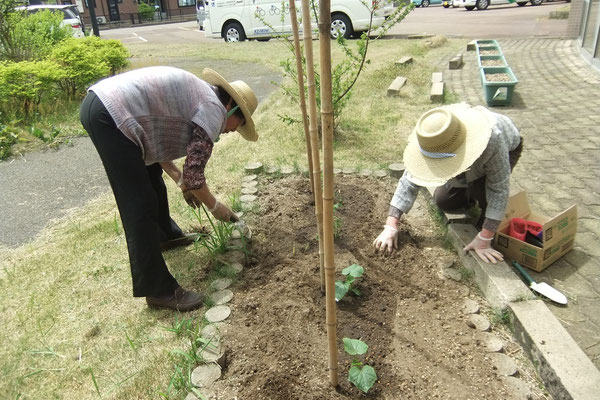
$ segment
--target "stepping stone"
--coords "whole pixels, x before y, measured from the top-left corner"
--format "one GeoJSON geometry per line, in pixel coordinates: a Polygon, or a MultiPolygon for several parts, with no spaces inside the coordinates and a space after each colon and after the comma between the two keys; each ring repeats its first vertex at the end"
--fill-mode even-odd
{"type": "Polygon", "coordinates": [[[433,82],[432,85],[430,93],[430,101],[433,102],[443,102],[444,92],[444,82],[433,82]]]}
{"type": "Polygon", "coordinates": [[[467,51],[475,51],[476,49],[476,40],[473,40],[467,44],[467,51]]]}
{"type": "Polygon", "coordinates": [[[461,54],[457,54],[456,56],[452,58],[449,62],[449,69],[452,70],[460,69],[462,67],[463,63],[463,55],[461,54]]]}
{"type": "Polygon", "coordinates": [[[259,190],[255,187],[243,187],[241,190],[242,195],[255,195],[258,191],[259,190]]]}
{"type": "Polygon", "coordinates": [[[245,194],[241,196],[240,197],[240,201],[243,203],[250,203],[254,202],[257,198],[257,197],[258,196],[249,194],[245,194]]]}
{"type": "Polygon", "coordinates": [[[243,270],[243,266],[241,263],[235,262],[228,265],[223,266],[220,270],[227,274],[229,273],[234,274],[238,274],[242,272],[243,270]]]}
{"type": "Polygon", "coordinates": [[[211,342],[220,343],[221,341],[221,337],[219,329],[219,325],[223,325],[221,324],[209,324],[205,326],[204,326],[201,331],[201,336],[206,339],[213,341],[211,342]]]}
{"type": "Polygon", "coordinates": [[[528,400],[532,398],[531,390],[527,384],[520,379],[512,376],[506,376],[501,378],[507,385],[509,387],[511,396],[509,398],[512,400],[528,400]]]}
{"type": "Polygon", "coordinates": [[[218,365],[213,363],[201,365],[195,369],[192,373],[191,378],[191,382],[194,386],[199,387],[208,387],[221,377],[221,367],[218,365]]]}
{"type": "Polygon", "coordinates": [[[480,310],[480,305],[475,301],[471,299],[465,299],[462,306],[462,310],[464,314],[478,314],[480,310]]]}
{"type": "Polygon", "coordinates": [[[439,82],[443,82],[443,73],[441,72],[433,72],[432,75],[432,80],[431,78],[432,83],[439,82]]]}
{"type": "Polygon", "coordinates": [[[352,167],[342,168],[342,173],[346,175],[351,175],[356,173],[356,169],[352,167]]]}
{"type": "Polygon", "coordinates": [[[244,167],[246,172],[249,173],[253,174],[257,174],[263,171],[263,164],[259,162],[250,162],[244,167]]]}
{"type": "Polygon", "coordinates": [[[334,168],[333,171],[334,174],[340,174],[342,173],[342,169],[340,168],[334,168]]]}
{"type": "Polygon", "coordinates": [[[250,180],[252,181],[242,182],[242,185],[241,183],[242,188],[252,188],[257,186],[258,182],[255,180],[250,180]]]}
{"type": "Polygon", "coordinates": [[[467,324],[470,327],[482,332],[489,331],[490,329],[490,323],[488,319],[478,314],[471,314],[468,319],[467,324]]]}
{"type": "Polygon", "coordinates": [[[483,337],[482,343],[485,347],[486,351],[492,353],[499,353],[503,351],[504,347],[504,343],[502,339],[495,335],[490,333],[486,333],[483,337]]]}
{"type": "Polygon", "coordinates": [[[442,270],[442,276],[445,278],[453,280],[459,283],[462,279],[462,274],[457,270],[453,268],[446,268],[442,270]]]}
{"type": "Polygon", "coordinates": [[[209,296],[212,302],[216,305],[222,305],[227,303],[231,300],[233,296],[233,292],[232,291],[228,289],[224,289],[213,293],[209,296]]]}
{"type": "Polygon", "coordinates": [[[363,176],[368,177],[372,175],[373,174],[372,170],[368,169],[363,169],[358,172],[359,176],[363,176]]]}
{"type": "Polygon", "coordinates": [[[220,279],[215,279],[211,284],[212,287],[218,291],[223,290],[227,288],[232,285],[232,280],[228,278],[218,278],[220,279]]]}
{"type": "Polygon", "coordinates": [[[394,80],[390,85],[387,90],[387,96],[389,97],[398,96],[402,87],[406,84],[407,78],[398,76],[394,80]]]}
{"type": "Polygon", "coordinates": [[[404,56],[395,62],[396,65],[399,66],[405,66],[413,62],[413,57],[408,56],[404,56]]]}
{"type": "Polygon", "coordinates": [[[197,353],[200,358],[205,362],[210,363],[217,363],[223,369],[225,365],[225,352],[224,347],[220,345],[216,346],[211,343],[202,350],[199,350],[197,353]]]}
{"type": "Polygon", "coordinates": [[[214,323],[223,321],[229,317],[231,313],[230,307],[223,305],[218,305],[208,310],[205,314],[205,318],[210,322],[214,323]]]}
{"type": "Polygon", "coordinates": [[[268,166],[265,171],[266,173],[271,175],[276,173],[279,172],[280,169],[279,166],[268,166]]]}
{"type": "Polygon", "coordinates": [[[282,166],[280,171],[282,175],[289,175],[294,173],[295,171],[294,167],[290,166],[282,166]]]}
{"type": "Polygon", "coordinates": [[[404,172],[405,168],[403,163],[393,163],[388,166],[388,170],[390,171],[390,175],[395,178],[401,178],[404,172]]]}
{"type": "Polygon", "coordinates": [[[242,178],[242,182],[248,182],[255,181],[257,179],[257,175],[253,174],[249,175],[247,175],[242,178]]]}
{"type": "Polygon", "coordinates": [[[242,237],[242,235],[247,239],[251,239],[252,235],[252,233],[250,229],[243,220],[239,220],[239,221],[235,223],[235,226],[231,236],[234,239],[238,239],[242,237]]]}
{"type": "Polygon", "coordinates": [[[497,374],[503,376],[514,376],[517,372],[517,368],[516,364],[512,359],[512,358],[504,354],[498,353],[494,353],[489,355],[496,373],[497,374]]]}
{"type": "Polygon", "coordinates": [[[235,251],[231,251],[227,252],[224,258],[230,263],[234,263],[237,262],[243,264],[245,263],[246,259],[246,255],[243,251],[239,250],[233,250],[235,251]]]}
{"type": "Polygon", "coordinates": [[[388,172],[384,170],[375,170],[374,172],[373,170],[373,175],[378,178],[383,178],[387,176],[388,174],[388,172]]]}

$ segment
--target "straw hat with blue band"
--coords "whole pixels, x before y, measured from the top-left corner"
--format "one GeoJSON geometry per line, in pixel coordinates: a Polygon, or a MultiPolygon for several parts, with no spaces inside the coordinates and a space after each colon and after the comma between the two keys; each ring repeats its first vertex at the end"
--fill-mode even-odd
{"type": "Polygon", "coordinates": [[[202,75],[202,79],[212,85],[222,87],[233,99],[239,107],[244,115],[245,123],[239,126],[237,130],[246,140],[252,141],[256,141],[258,138],[252,116],[257,107],[258,103],[256,96],[250,87],[244,81],[235,81],[230,83],[215,71],[209,68],[204,68],[202,75]]]}
{"type": "Polygon", "coordinates": [[[491,135],[491,123],[483,110],[478,107],[472,107],[464,103],[460,103],[436,108],[428,111],[420,117],[412,133],[409,137],[407,146],[404,152],[404,165],[410,175],[408,179],[419,186],[441,186],[452,178],[467,170],[480,156],[487,146],[491,135]]]}

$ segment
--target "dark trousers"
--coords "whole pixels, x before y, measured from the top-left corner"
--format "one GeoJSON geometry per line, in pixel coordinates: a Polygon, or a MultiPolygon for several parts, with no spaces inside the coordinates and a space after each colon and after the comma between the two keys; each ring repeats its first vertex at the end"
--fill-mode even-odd
{"type": "Polygon", "coordinates": [[[160,241],[182,235],[181,231],[170,217],[166,189],[162,176],[162,169],[158,163],[146,167],[142,158],[141,149],[124,135],[116,126],[114,121],[100,100],[93,92],[89,92],[81,105],[80,116],[82,124],[89,135],[101,158],[117,203],[127,242],[133,285],[133,295],[137,297],[166,295],[173,292],[178,287],[178,283],[168,270],[160,249],[160,241]]]}
{"type": "MultiPolygon", "coordinates": [[[[448,182],[444,185],[437,188],[434,193],[434,200],[436,204],[441,210],[450,212],[455,210],[467,208],[477,202],[481,212],[478,220],[475,226],[477,230],[481,230],[485,217],[485,213],[487,208],[486,187],[486,176],[469,183],[467,187],[456,188],[451,186],[448,182]]],[[[511,173],[520,158],[523,147],[523,139],[522,137],[519,144],[514,150],[509,152],[509,161],[511,173]]]]}

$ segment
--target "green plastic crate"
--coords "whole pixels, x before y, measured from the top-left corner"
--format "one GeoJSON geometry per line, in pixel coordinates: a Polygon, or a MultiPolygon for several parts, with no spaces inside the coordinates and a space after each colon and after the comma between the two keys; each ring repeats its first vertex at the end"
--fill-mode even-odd
{"type": "Polygon", "coordinates": [[[475,41],[477,47],[482,46],[493,46],[500,47],[497,41],[493,39],[479,39],[475,41]]]}
{"type": "Polygon", "coordinates": [[[515,87],[518,81],[511,68],[509,67],[481,67],[480,71],[484,94],[485,99],[488,106],[510,106],[515,87]],[[489,81],[485,78],[487,74],[502,74],[500,73],[509,75],[510,80],[505,82],[499,82],[489,81]]]}

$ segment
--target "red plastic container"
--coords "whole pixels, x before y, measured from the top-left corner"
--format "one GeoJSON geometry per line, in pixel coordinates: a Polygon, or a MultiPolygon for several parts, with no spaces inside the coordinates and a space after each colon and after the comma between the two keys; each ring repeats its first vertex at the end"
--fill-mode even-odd
{"type": "Polygon", "coordinates": [[[513,218],[510,220],[509,231],[510,236],[520,240],[525,241],[525,237],[527,232],[527,225],[528,221],[520,218],[513,218]]]}

